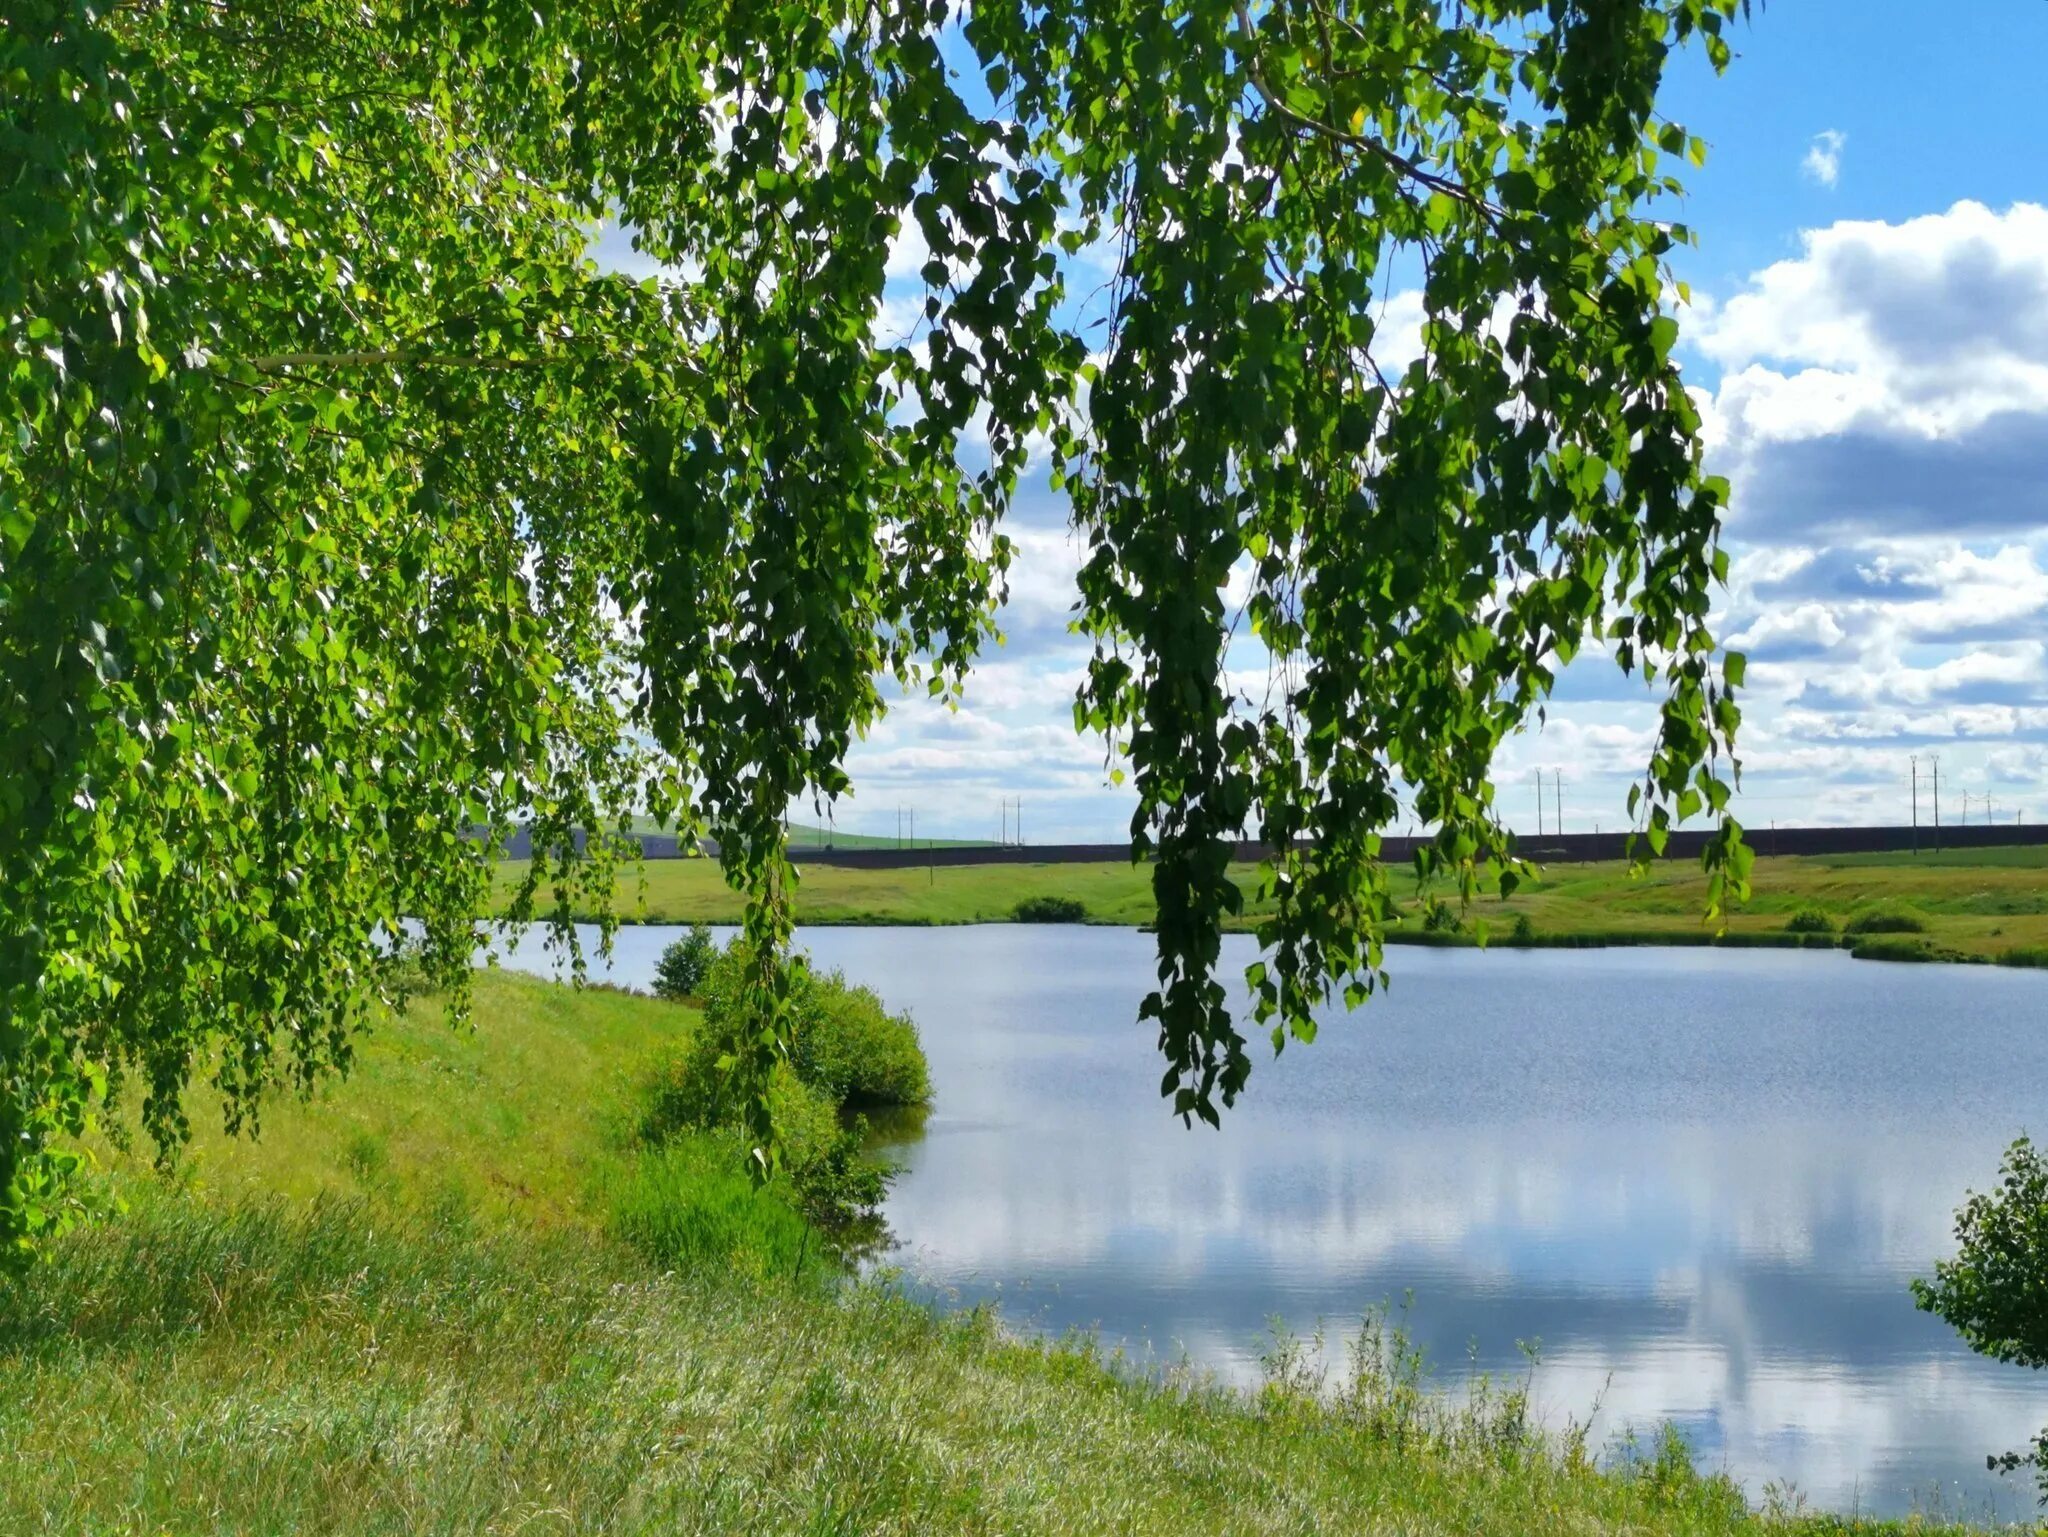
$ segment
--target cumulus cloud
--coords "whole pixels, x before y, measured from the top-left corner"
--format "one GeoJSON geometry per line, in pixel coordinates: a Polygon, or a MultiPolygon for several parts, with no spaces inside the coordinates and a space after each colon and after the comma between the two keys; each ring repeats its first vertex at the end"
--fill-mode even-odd
{"type": "Polygon", "coordinates": [[[1828,542],[1886,536],[2009,538],[2048,527],[2048,208],[2023,203],[2001,213],[1967,201],[1943,213],[1897,223],[1846,221],[1806,234],[1801,255],[1755,273],[1742,292],[1704,312],[1694,331],[1698,348],[1724,371],[1704,411],[1714,462],[1736,485],[1729,532],[1750,544],[1828,542]]]}
{"type": "Polygon", "coordinates": [[[1838,183],[1842,153],[1847,143],[1847,135],[1839,130],[1829,129],[1816,134],[1810,143],[1801,163],[1802,172],[1810,179],[1831,188],[1838,183]]]}

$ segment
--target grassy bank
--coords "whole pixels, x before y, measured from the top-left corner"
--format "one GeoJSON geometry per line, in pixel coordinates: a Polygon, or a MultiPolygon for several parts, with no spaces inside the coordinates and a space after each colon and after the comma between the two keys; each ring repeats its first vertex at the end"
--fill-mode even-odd
{"type": "MultiPolygon", "coordinates": [[[[1824,936],[1787,935],[1786,924],[1804,908],[1824,914],[1836,934],[1870,911],[1904,911],[1922,922],[1922,931],[1864,947],[1892,958],[1955,958],[2048,963],[2048,847],[1910,854],[1758,858],[1750,904],[1728,918],[1727,933],[1736,943],[1833,943],[1824,936]]],[[[1022,903],[1058,897],[1080,902],[1090,922],[1142,925],[1155,914],[1147,870],[1114,864],[1002,865],[876,870],[804,865],[800,895],[802,921],[815,924],[943,924],[1009,921],[1022,903]]],[[[1494,943],[1514,942],[1522,919],[1526,941],[1538,944],[1706,943],[1716,936],[1701,924],[1706,889],[1696,863],[1673,860],[1633,879],[1623,864],[1555,864],[1511,900],[1483,899],[1467,915],[1463,935],[1423,934],[1418,912],[1400,937],[1439,942],[1469,942],[1481,922],[1494,943]]],[[[645,922],[736,922],[740,904],[711,861],[654,861],[626,877],[618,895],[621,915],[645,922]]],[[[1414,902],[1412,876],[1396,873],[1397,895],[1414,902]]],[[[501,891],[521,872],[515,864],[500,871],[501,891]]],[[[1248,902],[1247,926],[1256,920],[1257,904],[1248,902]]],[[[1247,866],[1237,875],[1248,887],[1253,874],[1247,866]]]]}
{"type": "MultiPolygon", "coordinates": [[[[645,1074],[694,1028],[693,1009],[494,974],[481,979],[475,1036],[451,1036],[426,1007],[373,1036],[354,1077],[315,1104],[279,1106],[257,1145],[202,1135],[180,1181],[164,1186],[110,1153],[131,1209],[72,1237],[22,1282],[0,1284],[0,1532],[53,1532],[1532,1533],[1720,1534],[1785,1529],[1748,1512],[1732,1488],[1655,1449],[1623,1471],[1599,1471],[1569,1446],[1531,1434],[1514,1394],[1446,1404],[1371,1370],[1349,1384],[1316,1384],[1283,1360],[1263,1394],[1129,1379],[1081,1343],[1045,1346],[1009,1339],[985,1313],[942,1318],[878,1287],[834,1288],[788,1251],[790,1211],[683,1150],[635,1151],[627,1132],[645,1074]],[[729,1206],[733,1256],[655,1260],[623,1234],[621,1191],[638,1200],[729,1206]]],[[[1801,1532],[1905,1530],[1879,1523],[1803,1521],[1801,1532]]]]}

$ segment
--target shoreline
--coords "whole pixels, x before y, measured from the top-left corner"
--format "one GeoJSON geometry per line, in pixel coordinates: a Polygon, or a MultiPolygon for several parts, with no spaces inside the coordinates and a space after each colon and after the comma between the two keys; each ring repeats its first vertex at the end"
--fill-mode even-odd
{"type": "MultiPolygon", "coordinates": [[[[1391,911],[1382,941],[1390,945],[1477,946],[1483,929],[1487,947],[1571,948],[1652,945],[1846,949],[1859,959],[2048,966],[2048,846],[1920,855],[1758,856],[1748,903],[1709,925],[1707,882],[1697,863],[1670,860],[1638,871],[1619,861],[1546,864],[1508,898],[1482,891],[1466,906],[1400,868],[1387,870],[1391,911]]],[[[804,864],[793,897],[802,927],[937,927],[1048,918],[1143,930],[1157,919],[1149,868],[1124,864],[1008,863],[898,868],[804,864]]],[[[595,923],[606,906],[618,921],[639,924],[735,923],[744,909],[714,861],[651,861],[622,871],[608,899],[577,892],[560,909],[574,921],[595,923]]],[[[1243,895],[1241,910],[1223,923],[1226,932],[1252,932],[1273,910],[1259,895],[1257,867],[1241,863],[1230,870],[1243,895]]],[[[481,916],[503,915],[529,865],[501,862],[481,916]]],[[[552,892],[541,891],[535,905],[545,915],[552,892]]]]}
{"type": "MultiPolygon", "coordinates": [[[[1398,930],[1381,935],[1384,946],[1489,951],[1628,949],[1632,948],[1805,950],[1846,953],[1850,959],[1901,964],[1945,964],[2048,971],[2048,950],[2030,947],[1988,954],[1955,950],[1927,942],[1928,936],[1883,934],[1854,936],[1754,930],[1687,935],[1681,931],[1594,931],[1521,937],[1490,934],[1483,940],[1473,934],[1398,930]]],[[[1111,928],[1149,934],[1151,925],[1098,918],[1057,924],[991,916],[951,919],[881,915],[800,918],[798,929],[945,929],[993,926],[1042,929],[1111,928]]],[[[695,921],[716,927],[738,927],[738,918],[619,917],[617,929],[686,929],[695,921]]],[[[576,912],[568,919],[572,924],[595,925],[604,921],[594,913],[576,912]]],[[[1225,923],[1225,934],[1253,934],[1255,924],[1225,923]]],[[[503,916],[491,913],[478,921],[504,924],[503,916]]],[[[535,917],[528,926],[543,926],[552,920],[535,917]]]]}

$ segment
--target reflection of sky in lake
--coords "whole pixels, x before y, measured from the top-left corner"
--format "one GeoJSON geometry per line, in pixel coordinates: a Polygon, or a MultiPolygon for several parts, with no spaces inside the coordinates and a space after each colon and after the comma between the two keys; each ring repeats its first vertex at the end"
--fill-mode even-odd
{"type": "MultiPolygon", "coordinates": [[[[1788,1480],[1818,1505],[1895,1511],[1937,1496],[1949,1510],[2025,1512],[2030,1486],[1985,1474],[1983,1454],[2020,1445],[2048,1418],[2048,1391],[2027,1372],[1974,1359],[1940,1321],[1914,1311],[1906,1282],[1951,1248],[1950,1218],[1966,1187],[1987,1185],[2011,1136],[2048,1122],[2048,979],[2019,972],[1854,963],[1839,955],[1687,950],[1393,952],[1393,990],[1255,1069],[1250,1090],[1219,1132],[1181,1129],[1155,1097],[1161,1068],[1134,1008],[1152,973],[1148,938],[1125,930],[989,928],[813,931],[808,946],[918,1019],[933,1066],[937,1099],[923,1139],[907,1145],[887,1213],[914,1276],[966,1299],[1000,1295],[1012,1319],[1090,1329],[1163,1361],[1188,1357],[1237,1379],[1254,1376],[1267,1320],[1340,1334],[1364,1307],[1413,1293],[1408,1325],[1444,1375],[1518,1369],[1517,1340],[1541,1341],[1538,1394],[1555,1421],[1602,1406],[1597,1435],[1674,1419],[1707,1465],[1728,1468],[1757,1496],[1768,1479],[1788,1480]]],[[[614,975],[643,982],[671,930],[623,933],[614,975]]]]}

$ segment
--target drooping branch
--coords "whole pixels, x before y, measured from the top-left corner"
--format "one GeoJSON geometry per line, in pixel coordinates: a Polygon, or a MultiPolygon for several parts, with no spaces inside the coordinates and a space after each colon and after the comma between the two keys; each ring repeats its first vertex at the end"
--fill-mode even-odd
{"type": "Polygon", "coordinates": [[[1407,178],[1477,210],[1495,221],[1502,217],[1504,211],[1459,182],[1436,173],[1375,138],[1328,123],[1289,107],[1272,89],[1265,78],[1255,48],[1255,32],[1247,7],[1240,3],[1235,10],[1248,45],[1245,57],[1247,76],[1268,108],[1279,118],[1313,135],[1367,152],[1407,178]]]}

